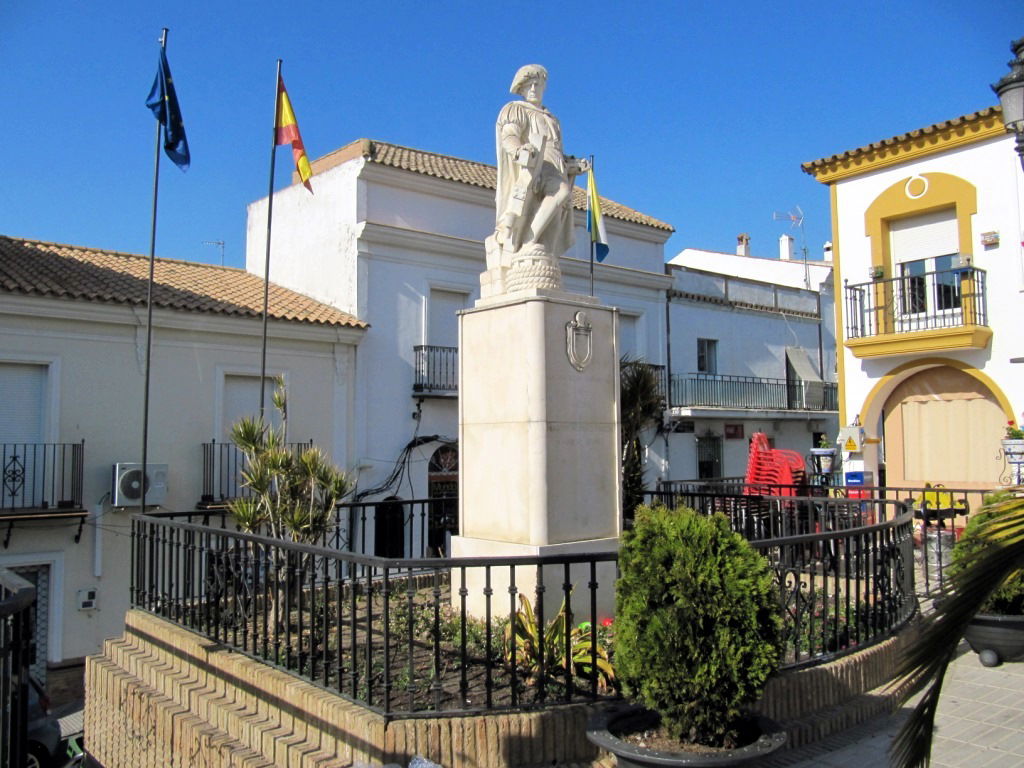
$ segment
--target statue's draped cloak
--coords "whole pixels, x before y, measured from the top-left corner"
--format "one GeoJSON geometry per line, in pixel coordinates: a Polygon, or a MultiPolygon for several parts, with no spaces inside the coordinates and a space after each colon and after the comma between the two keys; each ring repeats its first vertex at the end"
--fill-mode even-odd
{"type": "MultiPolygon", "coordinates": [[[[522,169],[514,161],[516,151],[521,145],[529,142],[531,134],[540,134],[547,138],[541,175],[542,182],[549,182],[554,178],[565,179],[571,186],[562,144],[560,125],[556,117],[545,108],[535,106],[525,101],[514,101],[505,105],[499,114],[496,126],[497,164],[496,222],[500,223],[505,212],[518,175],[522,169]]],[[[553,257],[558,258],[571,248],[574,240],[571,198],[571,191],[569,201],[553,218],[540,238],[539,244],[546,246],[553,257]]],[[[537,194],[530,194],[522,215],[527,222],[532,221],[542,198],[537,194]]]]}

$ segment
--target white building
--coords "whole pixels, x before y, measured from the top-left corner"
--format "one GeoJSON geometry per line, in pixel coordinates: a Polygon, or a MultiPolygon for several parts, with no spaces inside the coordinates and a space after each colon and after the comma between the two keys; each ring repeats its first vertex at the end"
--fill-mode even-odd
{"type": "MultiPolygon", "coordinates": [[[[148,259],[140,256],[0,236],[0,459],[3,471],[0,489],[0,567],[15,569],[37,585],[37,673],[61,698],[61,686],[80,684],[82,657],[97,651],[103,639],[120,633],[129,603],[130,514],[138,509],[138,494],[114,498],[119,491],[114,465],[141,461],[148,259]]],[[[161,259],[155,265],[153,339],[148,460],[152,480],[146,501],[164,510],[194,510],[204,495],[215,499],[232,494],[236,479],[225,442],[230,425],[244,414],[258,412],[263,281],[241,270],[161,259]]],[[[272,286],[269,317],[268,374],[285,376],[290,392],[289,437],[326,446],[340,465],[350,464],[357,345],[365,326],[350,315],[280,287],[272,286]]]]}
{"type": "Polygon", "coordinates": [[[830,188],[835,265],[836,319],[839,335],[840,421],[863,425],[867,439],[863,467],[891,486],[920,486],[929,481],[953,487],[992,487],[1011,478],[998,443],[1009,419],[1020,423],[1024,399],[1020,321],[1024,271],[1022,206],[1024,179],[1012,136],[1006,135],[999,108],[990,108],[805,164],[803,169],[830,188]]]}
{"type": "Polygon", "coordinates": [[[764,431],[774,446],[806,454],[822,434],[834,438],[837,426],[835,396],[835,346],[832,313],[831,264],[792,259],[792,237],[782,235],[780,259],[750,256],[749,238],[741,234],[736,255],[688,248],[669,261],[668,270],[674,281],[668,297],[671,381],[669,404],[670,428],[663,437],[672,479],[743,475],[747,464],[749,436],[764,431]]]}
{"type": "MultiPolygon", "coordinates": [[[[451,473],[431,471],[431,458],[457,437],[457,311],[471,306],[479,296],[479,278],[485,267],[483,239],[494,230],[495,167],[363,138],[313,162],[313,195],[296,183],[274,195],[271,279],[351,313],[369,324],[357,374],[357,421],[355,425],[360,491],[372,497],[424,498],[452,488],[451,473]]],[[[596,268],[595,294],[620,310],[620,351],[665,365],[665,294],[672,281],[664,273],[663,245],[673,230],[669,225],[606,199],[603,206],[612,255],[596,268]]],[[[567,290],[589,295],[589,257],[584,227],[585,195],[577,187],[575,203],[579,231],[575,247],[561,260],[567,290]]],[[[247,260],[248,271],[262,274],[265,254],[266,199],[249,205],[247,260]]]]}

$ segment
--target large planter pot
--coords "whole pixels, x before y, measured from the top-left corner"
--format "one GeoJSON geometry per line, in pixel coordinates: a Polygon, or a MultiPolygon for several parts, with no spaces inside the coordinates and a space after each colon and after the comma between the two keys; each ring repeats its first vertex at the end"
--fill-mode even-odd
{"type": "Polygon", "coordinates": [[[1004,454],[1008,463],[1017,464],[1024,463],[1024,439],[1003,439],[1001,442],[1004,454]]]}
{"type": "Polygon", "coordinates": [[[786,742],[786,735],[777,724],[767,719],[758,717],[754,722],[761,735],[757,740],[745,747],[708,753],[694,752],[672,752],[636,746],[615,736],[616,732],[656,728],[658,724],[658,715],[640,707],[629,707],[622,709],[608,711],[595,716],[588,725],[587,738],[595,745],[615,755],[619,768],[641,768],[677,766],[686,766],[690,768],[728,768],[732,766],[754,766],[780,748],[786,742]]]}
{"type": "Polygon", "coordinates": [[[1012,615],[978,614],[972,619],[965,632],[964,636],[972,649],[977,653],[982,664],[986,666],[995,666],[1004,661],[1011,661],[1024,658],[1024,616],[1012,615]]]}

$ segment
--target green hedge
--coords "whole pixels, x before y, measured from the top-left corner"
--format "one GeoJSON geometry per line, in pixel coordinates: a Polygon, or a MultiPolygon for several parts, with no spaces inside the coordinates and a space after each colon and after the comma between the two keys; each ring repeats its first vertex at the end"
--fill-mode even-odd
{"type": "Polygon", "coordinates": [[[639,507],[633,529],[624,533],[619,561],[621,576],[616,585],[616,617],[615,668],[627,694],[659,714],[670,736],[686,741],[716,746],[733,746],[744,707],[758,699],[769,676],[777,669],[780,656],[781,617],[773,576],[767,561],[730,527],[723,515],[702,516],[687,508],[639,507]]]}

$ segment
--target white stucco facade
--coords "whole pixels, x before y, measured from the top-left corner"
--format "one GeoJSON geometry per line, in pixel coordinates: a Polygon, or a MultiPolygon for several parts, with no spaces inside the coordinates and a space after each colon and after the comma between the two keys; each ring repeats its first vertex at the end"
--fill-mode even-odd
{"type": "Polygon", "coordinates": [[[931,127],[927,143],[908,134],[888,140],[888,151],[879,144],[804,166],[830,187],[837,269],[835,283],[840,329],[841,419],[862,424],[871,443],[864,456],[868,472],[897,468],[899,482],[993,486],[1009,478],[1008,468],[998,456],[1002,429],[1009,418],[1021,422],[1024,405],[1024,370],[1019,362],[1024,354],[1019,328],[1024,284],[1024,178],[1011,136],[1004,134],[997,110],[987,110],[931,127]],[[861,325],[875,321],[868,310],[867,320],[851,289],[873,301],[884,296],[888,305],[875,313],[877,327],[861,325]],[[903,438],[894,439],[893,412],[903,410],[903,438]],[[944,463],[927,445],[939,445],[952,459],[944,463]],[[980,465],[973,459],[983,453],[986,457],[980,465]],[[990,403],[982,415],[980,401],[990,403]]]}

